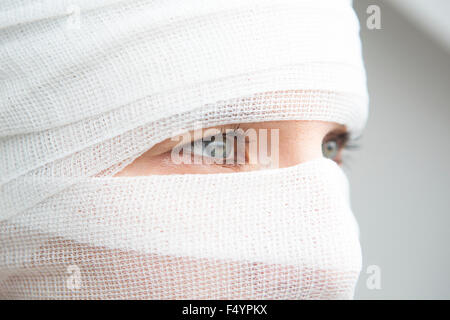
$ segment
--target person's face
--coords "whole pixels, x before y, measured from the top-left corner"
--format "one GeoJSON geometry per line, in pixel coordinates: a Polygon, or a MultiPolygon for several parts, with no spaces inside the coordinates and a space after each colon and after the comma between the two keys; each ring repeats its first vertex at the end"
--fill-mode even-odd
{"type": "MultiPolygon", "coordinates": [[[[180,174],[201,174],[234,172],[260,170],[268,168],[267,162],[262,161],[260,145],[262,138],[267,142],[267,155],[273,150],[278,153],[278,168],[287,167],[318,158],[323,157],[330,158],[340,165],[342,161],[342,151],[348,140],[348,135],[345,126],[332,122],[316,121],[275,121],[269,122],[247,123],[228,125],[208,129],[200,130],[200,134],[191,132],[182,139],[168,139],[159,143],[139,157],[115,176],[136,176],[180,174]],[[245,140],[244,163],[236,161],[238,156],[231,155],[225,149],[227,139],[224,134],[234,132],[236,136],[245,132],[245,140]],[[176,147],[185,144],[192,145],[189,157],[191,163],[177,163],[173,161],[173,154],[172,150],[176,147]],[[211,139],[211,135],[225,136],[222,141],[211,139]],[[204,160],[214,160],[223,159],[222,163],[215,163],[219,161],[193,161],[199,157],[204,160]],[[199,150],[194,148],[194,141],[200,141],[203,137],[199,150]],[[278,139],[272,138],[273,130],[278,131],[278,139]],[[266,131],[266,136],[261,136],[261,131],[266,131]]],[[[235,154],[238,150],[237,143],[238,139],[231,138],[234,144],[232,149],[235,154]]]]}

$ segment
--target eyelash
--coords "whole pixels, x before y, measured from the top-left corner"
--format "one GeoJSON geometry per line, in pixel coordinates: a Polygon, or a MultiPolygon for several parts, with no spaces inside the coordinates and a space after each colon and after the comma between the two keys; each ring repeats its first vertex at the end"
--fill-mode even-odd
{"type": "MultiPolygon", "coordinates": [[[[231,128],[227,128],[221,127],[218,134],[222,134],[222,141],[227,141],[227,134],[229,138],[230,133],[233,137],[234,135],[238,136],[241,134],[236,130],[239,128],[240,124],[236,124],[231,128]]],[[[217,163],[215,164],[225,168],[238,167],[244,165],[236,161],[232,164],[222,163],[217,163]]],[[[195,150],[193,149],[195,145],[195,144],[200,142],[204,143],[204,139],[198,139],[200,140],[192,141],[191,144],[191,150],[195,150]]],[[[245,154],[246,159],[244,160],[247,161],[247,154],[245,154]]],[[[234,146],[234,151],[236,151],[236,146],[234,146]]],[[[207,141],[205,142],[209,142],[211,143],[212,141],[205,140],[207,141]]],[[[235,156],[235,154],[234,153],[233,156],[233,160],[235,156]]],[[[225,158],[222,160],[226,161],[227,159],[225,158]]],[[[202,152],[203,150],[203,145],[202,147],[202,152]]],[[[211,137],[208,138],[211,139],[211,137]]]]}
{"type": "MultiPolygon", "coordinates": [[[[359,146],[356,142],[357,139],[351,139],[348,131],[343,133],[332,133],[327,135],[323,140],[322,145],[328,142],[332,141],[336,141],[338,148],[338,154],[333,160],[339,164],[343,162],[341,158],[341,154],[342,150],[354,150],[359,148],[359,146]]],[[[238,130],[241,124],[237,124],[230,128],[221,127],[218,132],[222,135],[222,141],[226,141],[227,134],[240,135],[238,130]]],[[[244,165],[236,162],[232,164],[222,163],[224,164],[216,164],[226,168],[240,166],[244,165]]],[[[191,142],[191,147],[194,148],[194,145],[203,140],[201,139],[191,142]]],[[[247,153],[246,157],[245,161],[247,161],[247,153]]]]}
{"type": "Polygon", "coordinates": [[[323,141],[323,145],[324,144],[330,141],[336,141],[336,142],[338,146],[338,153],[337,157],[333,159],[336,162],[341,165],[342,164],[346,164],[347,160],[345,161],[342,160],[342,152],[343,150],[347,150],[351,151],[354,150],[359,149],[359,145],[357,142],[359,138],[352,138],[348,132],[343,132],[345,133],[334,134],[330,134],[325,137],[323,141]]]}

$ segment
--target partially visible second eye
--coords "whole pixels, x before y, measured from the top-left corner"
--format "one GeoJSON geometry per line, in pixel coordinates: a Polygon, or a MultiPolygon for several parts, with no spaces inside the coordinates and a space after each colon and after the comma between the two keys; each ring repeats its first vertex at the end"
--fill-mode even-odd
{"type": "Polygon", "coordinates": [[[329,159],[334,160],[338,156],[339,152],[339,146],[337,141],[333,140],[329,140],[327,141],[326,141],[322,144],[322,148],[323,156],[329,159]]]}

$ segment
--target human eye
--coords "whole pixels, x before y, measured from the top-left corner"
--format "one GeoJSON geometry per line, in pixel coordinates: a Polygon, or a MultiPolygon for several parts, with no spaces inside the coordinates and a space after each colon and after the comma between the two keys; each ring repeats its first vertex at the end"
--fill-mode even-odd
{"type": "Polygon", "coordinates": [[[231,137],[227,136],[227,134],[223,133],[221,134],[203,138],[199,140],[191,142],[191,155],[195,156],[202,157],[205,162],[210,163],[214,163],[221,164],[233,162],[235,153],[234,150],[234,142],[231,137]]]}
{"type": "Polygon", "coordinates": [[[324,157],[332,160],[341,165],[343,161],[342,156],[342,150],[349,148],[355,148],[354,144],[350,144],[349,132],[331,132],[323,139],[322,146],[322,153],[324,157]]]}
{"type": "Polygon", "coordinates": [[[249,140],[246,136],[246,132],[237,125],[233,128],[210,129],[212,130],[203,133],[203,138],[201,137],[181,147],[190,163],[199,164],[217,164],[223,166],[238,166],[246,164],[248,156],[248,144],[249,140]]]}

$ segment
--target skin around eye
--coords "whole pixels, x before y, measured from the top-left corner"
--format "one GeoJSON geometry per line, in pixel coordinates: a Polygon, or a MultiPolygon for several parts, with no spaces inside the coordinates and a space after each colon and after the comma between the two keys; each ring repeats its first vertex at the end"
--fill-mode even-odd
{"type": "MultiPolygon", "coordinates": [[[[178,174],[200,174],[223,173],[262,170],[270,168],[261,160],[259,147],[264,134],[260,135],[261,132],[266,132],[265,136],[267,140],[267,153],[272,152],[273,142],[272,132],[278,131],[278,141],[275,149],[278,153],[277,167],[282,168],[296,165],[300,163],[323,157],[329,158],[340,164],[342,163],[342,150],[348,142],[348,135],[345,126],[333,122],[317,121],[270,121],[272,122],[249,123],[221,126],[213,129],[222,135],[228,131],[252,132],[245,139],[244,163],[229,162],[219,163],[208,161],[202,161],[207,157],[211,158],[211,149],[219,150],[220,143],[207,141],[201,142],[201,147],[195,151],[191,149],[189,156],[193,160],[189,163],[174,163],[173,158],[173,149],[183,144],[178,139],[167,139],[154,146],[121,171],[115,176],[136,176],[178,174]]],[[[184,145],[188,145],[192,147],[195,143],[193,131],[187,135],[190,140],[184,141],[184,145]]],[[[214,152],[214,158],[230,156],[226,151],[221,154],[214,152]]],[[[236,142],[235,141],[233,155],[236,161],[236,142]]]]}

